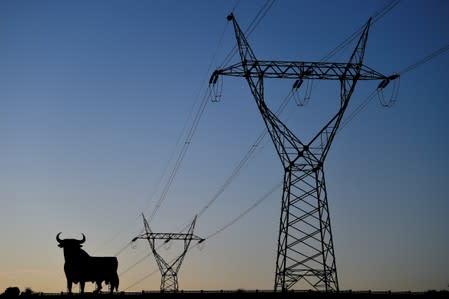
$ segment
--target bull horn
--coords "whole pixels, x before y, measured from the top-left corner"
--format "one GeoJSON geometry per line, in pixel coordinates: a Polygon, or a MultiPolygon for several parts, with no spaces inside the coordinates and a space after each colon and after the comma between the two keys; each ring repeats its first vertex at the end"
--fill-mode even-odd
{"type": "Polygon", "coordinates": [[[64,240],[61,240],[59,236],[60,236],[61,232],[59,232],[56,237],[57,242],[60,243],[64,240]]]}
{"type": "Polygon", "coordinates": [[[84,234],[82,232],[83,239],[78,242],[81,244],[83,244],[86,240],[86,238],[84,234]]]}

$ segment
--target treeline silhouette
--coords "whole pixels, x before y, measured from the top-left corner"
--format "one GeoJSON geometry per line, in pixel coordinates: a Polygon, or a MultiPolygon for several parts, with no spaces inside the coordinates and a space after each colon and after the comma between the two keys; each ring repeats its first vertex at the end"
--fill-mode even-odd
{"type": "Polygon", "coordinates": [[[9,297],[28,296],[33,295],[36,293],[30,288],[25,288],[25,289],[22,293],[18,287],[9,287],[5,289],[5,291],[0,295],[3,297],[9,297]]]}

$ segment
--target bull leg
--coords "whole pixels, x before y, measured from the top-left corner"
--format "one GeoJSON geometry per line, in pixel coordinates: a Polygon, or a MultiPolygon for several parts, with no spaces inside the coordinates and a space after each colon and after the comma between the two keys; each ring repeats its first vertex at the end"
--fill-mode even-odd
{"type": "Polygon", "coordinates": [[[102,289],[102,282],[103,281],[100,280],[96,281],[97,287],[97,289],[95,291],[95,293],[100,293],[102,289]]]}
{"type": "Polygon", "coordinates": [[[111,279],[110,286],[110,292],[113,293],[114,287],[117,293],[118,291],[119,283],[119,279],[117,274],[115,273],[114,277],[111,279]]]}
{"type": "Polygon", "coordinates": [[[67,289],[69,294],[72,294],[72,281],[68,279],[67,280],[67,289]]]}
{"type": "Polygon", "coordinates": [[[80,293],[83,294],[84,294],[85,282],[84,281],[80,281],[80,293]]]}

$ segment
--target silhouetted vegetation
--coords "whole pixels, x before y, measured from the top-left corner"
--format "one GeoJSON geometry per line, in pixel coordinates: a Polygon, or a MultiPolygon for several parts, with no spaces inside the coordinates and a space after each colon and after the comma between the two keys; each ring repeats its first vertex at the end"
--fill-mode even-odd
{"type": "Polygon", "coordinates": [[[21,294],[23,296],[30,296],[34,294],[33,290],[31,288],[27,287],[21,294]]]}
{"type": "Polygon", "coordinates": [[[3,292],[2,296],[12,297],[16,297],[19,296],[20,292],[20,289],[17,287],[9,287],[3,292]]]}

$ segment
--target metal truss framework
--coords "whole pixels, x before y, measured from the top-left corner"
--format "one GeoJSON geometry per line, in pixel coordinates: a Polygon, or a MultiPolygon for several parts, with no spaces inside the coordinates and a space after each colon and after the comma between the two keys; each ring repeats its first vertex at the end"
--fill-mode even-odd
{"type": "Polygon", "coordinates": [[[155,233],[151,231],[147,220],[143,213],[142,215],[144,224],[145,232],[139,235],[132,240],[132,243],[139,239],[145,239],[149,242],[151,249],[161,273],[161,283],[160,288],[161,292],[178,292],[178,272],[192,240],[196,240],[200,243],[204,242],[205,239],[199,237],[193,234],[194,229],[197,217],[195,217],[188,229],[187,233],[155,233]],[[183,250],[177,258],[169,262],[166,261],[157,251],[156,245],[156,240],[162,240],[166,243],[173,240],[179,240],[184,241],[184,245],[183,250]]]}
{"type": "Polygon", "coordinates": [[[398,75],[386,76],[364,65],[363,60],[371,19],[368,21],[348,62],[344,63],[322,62],[266,61],[258,60],[233,15],[227,17],[233,24],[241,62],[214,71],[209,82],[212,87],[216,84],[219,76],[245,77],[273,142],[284,169],[284,178],[275,275],[274,290],[287,291],[300,281],[316,290],[335,291],[339,290],[335,257],[323,164],[358,80],[382,80],[378,87],[382,89],[392,80],[396,79],[398,75]],[[327,124],[320,130],[310,142],[305,143],[295,136],[285,125],[267,106],[264,99],[264,78],[294,79],[293,89],[298,89],[305,80],[338,80],[340,84],[340,108],[327,124]]]}

